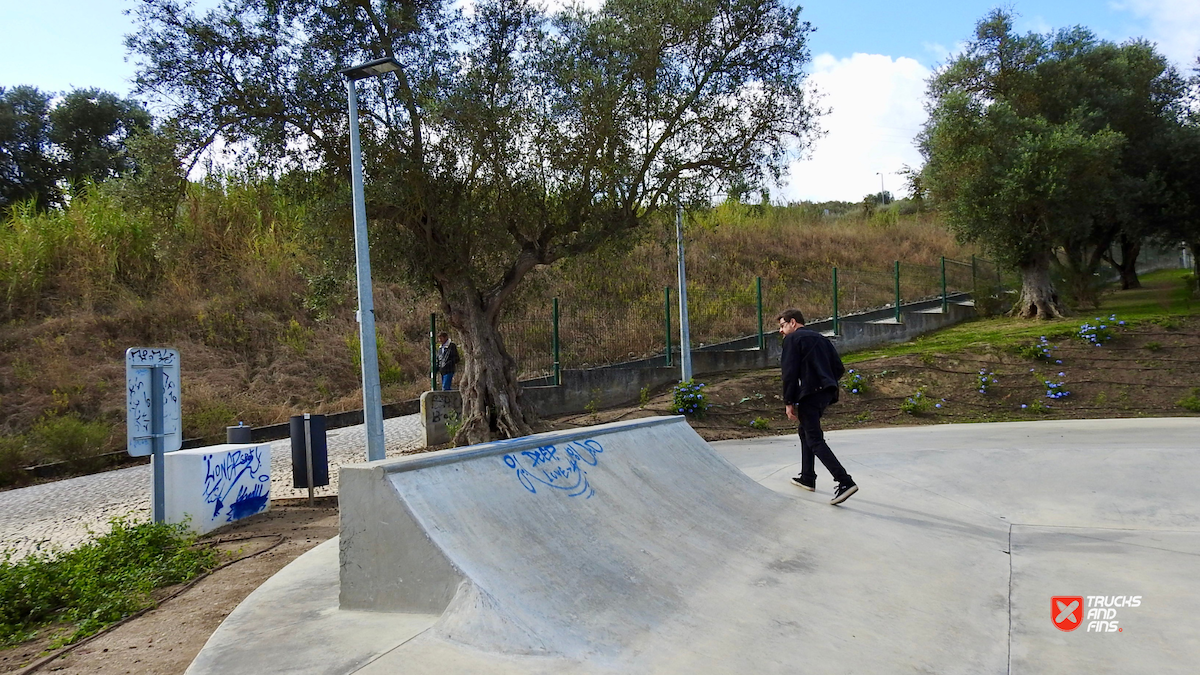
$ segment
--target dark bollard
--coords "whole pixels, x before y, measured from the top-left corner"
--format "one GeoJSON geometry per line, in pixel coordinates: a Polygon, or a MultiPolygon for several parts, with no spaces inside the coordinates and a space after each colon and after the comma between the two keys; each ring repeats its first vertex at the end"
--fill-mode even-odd
{"type": "Polygon", "coordinates": [[[295,488],[308,488],[310,505],[312,504],[312,488],[329,485],[329,470],[325,419],[324,415],[305,414],[291,417],[289,423],[292,455],[293,483],[295,488]]]}
{"type": "Polygon", "coordinates": [[[252,427],[239,422],[239,426],[230,426],[226,427],[227,441],[228,444],[248,444],[252,443],[252,427]]]}

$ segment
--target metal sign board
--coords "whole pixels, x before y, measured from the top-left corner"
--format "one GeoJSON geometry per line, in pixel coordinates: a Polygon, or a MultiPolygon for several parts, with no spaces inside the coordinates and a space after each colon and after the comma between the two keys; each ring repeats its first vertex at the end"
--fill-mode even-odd
{"type": "Polygon", "coordinates": [[[154,427],[153,412],[156,407],[152,399],[152,391],[156,389],[154,379],[156,372],[161,386],[161,430],[164,452],[176,451],[182,446],[182,439],[179,353],[174,349],[131,348],[126,351],[127,417],[127,451],[130,456],[148,456],[153,454],[154,427]]]}

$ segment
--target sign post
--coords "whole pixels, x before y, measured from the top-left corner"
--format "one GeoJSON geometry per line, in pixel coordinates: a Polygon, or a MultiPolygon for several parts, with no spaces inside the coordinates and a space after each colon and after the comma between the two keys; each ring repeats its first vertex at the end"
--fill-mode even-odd
{"type": "Polygon", "coordinates": [[[127,451],[130,456],[152,456],[154,483],[153,522],[163,522],[165,518],[165,453],[178,450],[182,443],[179,353],[172,349],[129,348],[126,352],[127,416],[127,451]]]}

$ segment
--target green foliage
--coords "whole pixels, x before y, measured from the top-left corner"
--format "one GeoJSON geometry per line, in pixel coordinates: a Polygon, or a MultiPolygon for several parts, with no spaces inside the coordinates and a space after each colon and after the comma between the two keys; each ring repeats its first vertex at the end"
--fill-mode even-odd
{"type": "Polygon", "coordinates": [[[757,417],[749,422],[750,427],[757,430],[770,430],[770,422],[765,418],[761,417],[757,417]]]}
{"type": "Polygon", "coordinates": [[[1137,240],[1153,220],[1165,220],[1174,207],[1163,195],[1161,174],[1174,153],[1169,140],[1176,131],[1188,86],[1151,44],[1139,41],[1118,45],[1100,40],[1081,26],[1047,34],[1016,34],[1009,10],[995,10],[977,24],[975,38],[957,58],[931,80],[932,111],[919,143],[927,160],[921,177],[953,229],[965,240],[979,242],[1000,262],[1023,269],[1027,296],[1037,310],[1022,308],[1022,314],[1053,317],[1059,308],[1041,305],[1055,303],[1049,272],[1053,250],[1062,252],[1052,259],[1060,265],[1066,291],[1081,302],[1097,302],[1095,272],[1116,234],[1137,240]]]}
{"type": "Polygon", "coordinates": [[[710,407],[709,401],[702,390],[707,386],[703,383],[697,383],[692,380],[688,380],[673,386],[673,396],[672,411],[691,417],[702,418],[710,407]]]}
{"type": "Polygon", "coordinates": [[[927,414],[933,411],[935,407],[935,403],[932,398],[926,395],[926,387],[920,387],[912,396],[908,397],[901,403],[900,408],[902,412],[911,415],[920,415],[927,414]]]}
{"type": "Polygon", "coordinates": [[[649,402],[651,394],[651,389],[648,385],[641,388],[639,392],[639,408],[644,408],[649,402]]]}
{"type": "Polygon", "coordinates": [[[183,525],[135,523],[114,519],[111,531],[74,550],[39,553],[14,561],[10,553],[0,564],[0,644],[9,645],[31,638],[39,627],[63,621],[74,626],[63,642],[69,643],[98,631],[105,626],[153,604],[151,593],[154,589],[190,580],[215,566],[217,554],[210,548],[197,546],[183,525]]]}
{"type": "Polygon", "coordinates": [[[108,424],[100,421],[86,421],[74,414],[60,415],[47,415],[33,427],[27,435],[27,442],[34,450],[37,456],[67,461],[80,459],[97,455],[104,451],[113,430],[108,424]]]}
{"type": "Polygon", "coordinates": [[[1151,341],[1144,344],[1143,348],[1151,352],[1158,352],[1163,349],[1163,345],[1156,341],[1151,341]]]}
{"type": "Polygon", "coordinates": [[[112,93],[92,88],[74,90],[59,100],[49,115],[51,126],[49,137],[63,155],[61,174],[69,183],[79,185],[89,180],[98,183],[130,172],[134,167],[126,149],[126,141],[135,133],[148,130],[151,122],[150,115],[141,104],[131,99],[122,99],[112,93]]]}
{"type": "Polygon", "coordinates": [[[49,136],[49,113],[51,96],[29,86],[20,86],[9,89],[0,86],[0,214],[18,205],[23,210],[30,212],[47,208],[59,202],[60,194],[57,186],[58,172],[53,159],[49,136]]]}
{"type": "Polygon", "coordinates": [[[302,326],[296,318],[290,319],[287,327],[279,339],[281,343],[288,347],[299,356],[303,356],[307,350],[309,345],[313,338],[314,334],[313,329],[302,326]]]}
{"type": "Polygon", "coordinates": [[[462,419],[459,413],[455,411],[452,411],[446,414],[446,427],[450,438],[453,441],[462,427],[462,419]]]}
{"type": "Polygon", "coordinates": [[[1178,401],[1177,405],[1191,412],[1200,413],[1200,388],[1193,388],[1188,396],[1178,401]]]}

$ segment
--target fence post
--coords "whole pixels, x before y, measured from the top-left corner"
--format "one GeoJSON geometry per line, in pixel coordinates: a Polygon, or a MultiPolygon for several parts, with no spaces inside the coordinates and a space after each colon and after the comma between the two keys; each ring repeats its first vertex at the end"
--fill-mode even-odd
{"type": "Polygon", "coordinates": [[[556,296],[553,300],[552,310],[553,324],[552,341],[554,376],[554,382],[555,386],[561,386],[561,371],[560,348],[559,323],[560,318],[559,307],[559,300],[556,296]]]}
{"type": "Polygon", "coordinates": [[[429,340],[430,352],[430,391],[437,391],[437,376],[436,371],[437,367],[436,354],[436,313],[431,313],[430,318],[430,336],[429,340]]]}
{"type": "Polygon", "coordinates": [[[758,332],[757,346],[759,350],[764,350],[765,344],[763,318],[762,287],[762,277],[756,277],[756,292],[758,332]]]}
{"type": "Polygon", "coordinates": [[[896,260],[894,263],[894,283],[895,295],[894,318],[898,324],[901,320],[901,299],[900,276],[900,261],[896,260]]]}
{"type": "Polygon", "coordinates": [[[665,328],[666,360],[665,365],[669,367],[673,365],[671,336],[671,323],[670,319],[671,311],[670,286],[665,287],[665,328]]]}
{"type": "Polygon", "coordinates": [[[942,314],[948,313],[947,279],[946,278],[946,260],[945,256],[941,256],[941,278],[942,300],[942,314]]]}
{"type": "Polygon", "coordinates": [[[837,267],[832,267],[832,311],[833,331],[835,336],[840,335],[839,313],[838,300],[839,296],[838,277],[838,271],[837,267]]]}

